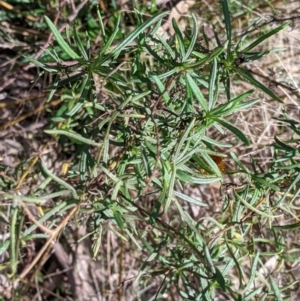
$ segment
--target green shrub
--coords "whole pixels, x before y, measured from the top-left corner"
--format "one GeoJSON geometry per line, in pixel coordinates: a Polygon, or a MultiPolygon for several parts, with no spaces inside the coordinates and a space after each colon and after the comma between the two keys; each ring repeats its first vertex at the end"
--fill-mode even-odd
{"type": "Polygon", "coordinates": [[[55,174],[41,159],[39,171],[45,178],[30,198],[5,194],[6,199],[14,199],[10,212],[11,238],[1,246],[10,249],[11,274],[16,275],[18,244],[31,239],[55,237],[61,232],[55,230],[63,215],[67,222],[74,217],[80,225],[87,219],[88,234],[93,237],[93,254],[95,258],[102,247],[103,231],[111,231],[121,239],[129,242],[135,256],[140,256],[140,269],[135,279],[141,288],[152,282],[152,277],[158,278],[161,284],[152,297],[158,300],[171,292],[183,300],[214,300],[221,295],[234,300],[284,300],[297,282],[290,278],[286,283],[281,280],[279,262],[294,261],[295,248],[287,248],[285,232],[298,229],[299,223],[295,222],[282,226],[277,221],[284,214],[296,217],[297,206],[295,201],[299,192],[299,147],[299,123],[283,115],[278,120],[294,134],[284,142],[275,137],[274,143],[268,146],[274,155],[270,163],[263,169],[253,158],[243,163],[231,149],[240,142],[249,147],[251,143],[243,130],[234,125],[235,114],[260,103],[261,98],[250,98],[256,88],[276,102],[282,100],[256,79],[242,64],[255,61],[278,49],[256,52],[254,48],[287,26],[287,22],[260,35],[250,43],[248,33],[262,21],[257,19],[238,39],[232,31],[228,6],[225,0],[222,4],[226,33],[215,31],[215,41],[210,41],[204,31],[199,31],[196,17],[192,15],[189,20],[191,26],[183,33],[173,19],[174,36],[169,38],[157,33],[167,12],[158,13],[145,20],[142,15],[136,14],[137,27],[124,38],[119,29],[120,17],[114,16],[116,30],[107,33],[99,17],[101,31],[100,52],[93,53],[89,44],[94,35],[81,33],[74,24],[73,29],[65,36],[60,33],[49,18],[44,17],[57,42],[46,49],[40,61],[26,57],[47,72],[55,74],[55,80],[49,91],[48,103],[59,93],[62,100],[58,107],[48,111],[49,129],[44,132],[53,137],[65,154],[72,154],[72,165],[65,170],[66,176],[55,174]],[[20,220],[23,213],[17,202],[38,204],[49,198],[54,199],[54,207],[38,220],[40,224],[49,221],[50,234],[35,234],[36,224],[20,229],[20,220]],[[223,191],[219,210],[197,220],[192,216],[188,206],[200,207],[203,213],[211,205],[192,195],[193,187],[220,181],[223,191]],[[244,80],[252,85],[253,89],[237,95],[232,92],[231,85],[244,80]],[[265,262],[275,255],[278,261],[278,270],[263,275],[265,262]],[[232,135],[231,143],[218,140],[212,133],[232,135]],[[225,167],[222,162],[229,154],[235,168],[225,167]],[[66,60],[74,60],[74,66],[66,68],[66,60]]]}

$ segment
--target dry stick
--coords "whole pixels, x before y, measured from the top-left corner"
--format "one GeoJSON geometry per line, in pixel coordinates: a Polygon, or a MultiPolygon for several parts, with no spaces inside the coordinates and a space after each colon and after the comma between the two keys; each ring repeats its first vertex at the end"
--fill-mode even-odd
{"type": "Polygon", "coordinates": [[[117,288],[118,291],[122,286],[124,286],[125,283],[136,279],[137,277],[138,276],[134,276],[129,278],[128,278],[123,281],[122,282],[117,288]]]}
{"type": "Polygon", "coordinates": [[[24,99],[19,99],[9,100],[9,102],[4,102],[0,103],[0,108],[6,108],[17,104],[21,104],[26,102],[27,101],[28,101],[40,98],[46,95],[45,94],[44,92],[42,93],[38,93],[40,94],[30,96],[24,99]]]}
{"type": "MultiPolygon", "coordinates": [[[[123,263],[124,245],[123,239],[121,239],[119,238],[121,246],[121,248],[119,256],[119,275],[118,280],[119,284],[118,289],[118,301],[121,301],[122,298],[123,288],[121,284],[122,284],[122,279],[123,263]]],[[[122,235],[124,232],[125,231],[122,231],[122,235]]]]}
{"type": "MultiPolygon", "coordinates": [[[[74,11],[68,18],[66,22],[57,30],[61,32],[65,29],[67,25],[73,21],[77,16],[79,12],[88,1],[89,0],[84,0],[74,11]]],[[[21,68],[21,69],[17,74],[9,79],[4,83],[0,86],[0,91],[7,87],[9,85],[16,80],[17,77],[22,74],[29,69],[35,65],[33,64],[29,64],[21,68]]],[[[34,59],[38,59],[44,51],[51,43],[53,41],[53,37],[52,33],[51,33],[48,38],[47,42],[46,43],[36,54],[33,58],[34,59]]],[[[54,25],[55,24],[57,23],[60,12],[58,12],[54,21],[54,25]]]]}
{"type": "Polygon", "coordinates": [[[23,115],[18,118],[13,120],[2,126],[0,126],[0,131],[5,130],[5,129],[10,127],[18,123],[19,123],[29,117],[50,107],[55,106],[64,100],[60,99],[57,99],[57,100],[50,102],[52,103],[47,103],[46,105],[42,105],[36,108],[35,110],[23,115]]]}
{"type": "Polygon", "coordinates": [[[158,297],[158,296],[163,286],[166,281],[167,276],[172,272],[169,270],[165,273],[165,276],[162,280],[160,286],[159,286],[155,295],[154,300],[159,298],[158,297]]]}
{"type": "MultiPolygon", "coordinates": [[[[38,262],[40,258],[44,255],[45,251],[47,250],[49,245],[54,242],[54,241],[60,232],[63,227],[67,224],[70,219],[78,209],[78,206],[74,206],[76,207],[72,208],[65,218],[63,219],[57,228],[52,231],[52,234],[48,239],[41,250],[39,252],[37,255],[27,268],[21,273],[20,278],[25,278],[26,276],[38,262]]],[[[35,275],[38,271],[36,270],[34,274],[35,275]]]]}
{"type": "Polygon", "coordinates": [[[49,229],[38,221],[27,207],[24,202],[20,199],[18,201],[21,206],[27,215],[31,222],[32,221],[39,229],[40,227],[40,230],[45,232],[51,235],[53,235],[53,230],[51,230],[49,229]]]}

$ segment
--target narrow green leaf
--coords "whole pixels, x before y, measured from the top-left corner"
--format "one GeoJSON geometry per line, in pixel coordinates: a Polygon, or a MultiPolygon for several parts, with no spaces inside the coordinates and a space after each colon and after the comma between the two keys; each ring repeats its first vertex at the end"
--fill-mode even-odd
{"type": "Polygon", "coordinates": [[[194,95],[198,101],[205,112],[209,111],[208,110],[208,106],[206,101],[201,91],[196,83],[192,77],[187,72],[186,77],[187,83],[188,83],[191,89],[192,90],[194,95]]]}
{"type": "Polygon", "coordinates": [[[86,75],[81,85],[80,92],[80,97],[77,102],[74,106],[67,114],[67,116],[71,117],[74,116],[83,105],[83,104],[86,99],[91,87],[91,78],[90,73],[87,77],[86,75]]]}
{"type": "Polygon", "coordinates": [[[149,19],[144,23],[139,26],[126,38],[111,52],[111,55],[117,55],[140,34],[154,23],[169,13],[168,11],[164,11],[166,12],[162,12],[155,15],[149,19]]]}
{"type": "Polygon", "coordinates": [[[216,58],[213,59],[213,64],[211,69],[209,87],[209,97],[208,106],[208,110],[211,110],[215,104],[217,98],[217,94],[216,92],[218,83],[216,82],[217,74],[217,67],[218,67],[216,58]]]}
{"type": "MultiPolygon", "coordinates": [[[[163,45],[165,47],[166,51],[172,59],[175,59],[176,56],[175,53],[170,46],[168,42],[167,40],[166,42],[165,36],[162,36],[158,35],[158,38],[163,45]]],[[[159,56],[158,59],[159,60],[161,61],[161,59],[159,56]]],[[[156,56],[157,56],[156,52],[155,55],[156,56]]]]}
{"type": "MultiPolygon", "coordinates": [[[[42,224],[50,218],[53,218],[57,213],[67,209],[67,202],[64,201],[60,203],[56,205],[57,206],[53,208],[46,212],[44,216],[43,216],[37,221],[42,224]]],[[[33,224],[25,230],[22,235],[24,237],[26,237],[31,233],[36,230],[38,226],[35,224],[33,224]]],[[[70,193],[69,189],[68,192],[70,193]]],[[[73,207],[75,206],[74,204],[73,207]]]]}
{"type": "MultiPolygon", "coordinates": [[[[219,141],[217,141],[209,137],[205,136],[201,137],[201,140],[206,142],[212,145],[218,146],[220,149],[224,148],[228,148],[232,147],[232,144],[227,143],[219,141]]],[[[210,154],[216,155],[220,155],[220,153],[212,153],[210,154]]],[[[193,138],[193,136],[190,137],[193,138]]]]}
{"type": "Polygon", "coordinates": [[[122,180],[119,180],[116,184],[112,192],[111,198],[113,201],[117,200],[117,199],[119,192],[119,191],[123,184],[124,184],[122,180]]]}
{"type": "Polygon", "coordinates": [[[196,301],[203,301],[201,300],[210,301],[214,301],[215,299],[214,297],[213,300],[210,291],[210,283],[211,281],[208,282],[205,278],[201,277],[200,278],[200,283],[203,290],[197,297],[196,301]]]}
{"type": "Polygon", "coordinates": [[[174,165],[173,164],[171,172],[171,176],[169,184],[167,197],[164,203],[164,212],[168,212],[167,211],[171,203],[171,201],[173,197],[174,188],[176,177],[176,166],[174,165]]]}
{"type": "MultiPolygon", "coordinates": [[[[276,146],[279,146],[281,150],[287,152],[292,152],[296,150],[292,147],[285,143],[280,141],[277,137],[276,135],[274,138],[274,139],[277,144],[276,146]]],[[[274,143],[273,145],[275,146],[274,143]]]]}
{"type": "Polygon", "coordinates": [[[291,23],[287,22],[270,31],[259,38],[252,43],[241,51],[244,53],[248,52],[252,49],[271,36],[277,33],[282,30],[290,24],[291,23]]]}
{"type": "Polygon", "coordinates": [[[125,227],[121,217],[119,213],[115,210],[113,210],[113,215],[116,222],[120,229],[124,230],[125,227]]]}
{"type": "MultiPolygon", "coordinates": [[[[262,287],[258,287],[257,289],[251,290],[251,292],[247,295],[242,298],[244,299],[240,299],[237,301],[251,301],[257,299],[257,295],[262,291],[262,287]]],[[[265,298],[260,298],[259,301],[263,301],[264,299],[265,298]]]]}
{"type": "Polygon", "coordinates": [[[166,79],[167,77],[167,79],[172,75],[176,73],[178,73],[178,68],[173,68],[175,69],[172,69],[166,72],[156,76],[160,79],[166,79]]]}
{"type": "Polygon", "coordinates": [[[218,177],[214,176],[209,176],[209,175],[201,177],[194,177],[181,170],[177,170],[177,177],[180,181],[181,180],[186,183],[193,184],[207,184],[216,182],[222,180],[218,177]]]}
{"type": "MultiPolygon", "coordinates": [[[[159,62],[165,65],[166,61],[164,57],[165,56],[160,56],[159,53],[156,52],[151,45],[152,44],[145,43],[144,46],[147,52],[152,56],[155,61],[156,59],[158,64],[159,62]]],[[[169,44],[168,43],[168,41],[165,41],[165,37],[163,36],[159,36],[158,38],[162,43],[164,46],[166,45],[168,46],[165,47],[165,48],[168,53],[171,53],[170,54],[170,58],[175,59],[176,55],[175,56],[175,52],[172,51],[170,52],[170,46],[166,44],[169,44]]]]}
{"type": "Polygon", "coordinates": [[[64,135],[68,137],[90,145],[98,146],[98,147],[103,145],[100,143],[96,143],[95,141],[85,138],[78,134],[73,132],[71,132],[64,130],[45,130],[44,132],[51,135],[64,135]]]}
{"type": "Polygon", "coordinates": [[[168,104],[170,100],[170,97],[165,88],[165,85],[164,84],[158,76],[155,75],[151,77],[155,83],[157,87],[159,92],[164,94],[163,95],[163,97],[164,101],[168,104]],[[166,92],[164,93],[162,92],[166,92]]]}
{"type": "MultiPolygon", "coordinates": [[[[211,25],[213,26],[213,30],[215,39],[218,47],[222,47],[222,44],[218,35],[218,34],[215,24],[211,25]]],[[[227,45],[231,43],[227,40],[228,41],[227,45]]],[[[228,52],[228,49],[227,50],[228,52]]]]}
{"type": "Polygon", "coordinates": [[[72,50],[69,45],[65,42],[63,38],[56,28],[55,26],[50,19],[46,16],[44,17],[47,24],[54,36],[56,40],[61,47],[71,58],[75,59],[75,60],[80,58],[77,53],[72,50]]]}
{"type": "Polygon", "coordinates": [[[0,255],[2,256],[6,251],[9,247],[10,243],[10,240],[8,239],[6,240],[5,241],[0,243],[0,255]]]}
{"type": "Polygon", "coordinates": [[[87,159],[89,151],[89,146],[88,144],[84,144],[81,151],[80,162],[80,180],[84,182],[86,181],[87,169],[87,159]]]}
{"type": "MultiPolygon", "coordinates": [[[[194,219],[192,219],[190,215],[183,209],[180,203],[176,200],[174,202],[182,218],[187,224],[192,231],[196,237],[199,244],[204,248],[205,244],[205,243],[201,234],[195,226],[196,223],[194,219]]],[[[202,257],[202,254],[201,255],[202,257]]]]}
{"type": "Polygon", "coordinates": [[[181,32],[175,19],[173,17],[172,19],[172,23],[175,33],[175,37],[179,47],[179,51],[182,59],[182,62],[184,62],[183,58],[185,57],[185,49],[183,37],[182,32],[181,32]]]}
{"type": "Polygon", "coordinates": [[[253,181],[254,181],[262,185],[262,188],[263,186],[265,190],[268,187],[273,190],[276,191],[281,191],[280,187],[278,187],[278,186],[271,183],[259,177],[257,177],[253,176],[253,181]]]}
{"type": "Polygon", "coordinates": [[[282,295],[279,288],[277,284],[272,276],[270,276],[271,287],[273,291],[274,295],[274,300],[279,301],[283,301],[282,295]]]}
{"type": "Polygon", "coordinates": [[[116,183],[120,181],[120,179],[114,174],[109,170],[103,166],[100,166],[101,170],[112,180],[116,183]]]}
{"type": "Polygon", "coordinates": [[[147,176],[149,177],[151,174],[151,169],[147,154],[145,149],[143,148],[142,147],[141,151],[143,166],[145,170],[147,176]]]}
{"type": "Polygon", "coordinates": [[[174,195],[179,198],[192,204],[203,207],[207,207],[208,205],[204,203],[200,202],[200,200],[197,200],[197,199],[182,193],[178,192],[179,191],[174,191],[174,195]]]}
{"type": "Polygon", "coordinates": [[[272,229],[279,230],[288,231],[295,230],[300,228],[300,222],[297,223],[284,225],[280,226],[282,225],[276,225],[272,226],[272,229]]]}
{"type": "Polygon", "coordinates": [[[212,273],[215,273],[215,268],[211,257],[210,250],[207,246],[204,246],[204,252],[205,258],[212,273]]]}
{"type": "Polygon", "coordinates": [[[251,173],[248,168],[241,163],[241,162],[233,152],[230,152],[230,155],[231,157],[234,161],[245,173],[250,174],[251,174],[251,173]]]}
{"type": "Polygon", "coordinates": [[[232,258],[235,264],[236,269],[237,267],[239,283],[239,288],[241,288],[243,280],[243,274],[241,268],[241,267],[238,260],[237,260],[236,256],[238,253],[238,249],[236,253],[234,253],[232,249],[231,249],[228,241],[226,235],[223,237],[225,238],[225,242],[231,258],[232,258]]]}
{"type": "Polygon", "coordinates": [[[281,217],[283,215],[271,215],[261,211],[251,205],[240,196],[237,194],[235,190],[233,191],[235,196],[235,197],[249,209],[261,216],[261,217],[272,218],[272,219],[281,217]]]}
{"type": "Polygon", "coordinates": [[[69,190],[64,190],[60,191],[43,196],[31,197],[24,196],[20,195],[4,194],[2,195],[6,198],[10,199],[21,200],[25,202],[37,204],[40,204],[51,198],[53,198],[61,196],[66,196],[71,193],[70,192],[69,190]]]}
{"type": "Polygon", "coordinates": [[[230,14],[228,6],[227,0],[221,0],[222,8],[225,20],[225,24],[227,37],[227,41],[229,42],[228,47],[229,50],[231,47],[231,28],[230,14]]]}
{"type": "Polygon", "coordinates": [[[283,51],[287,48],[277,48],[269,51],[259,52],[254,52],[242,53],[246,56],[245,58],[245,62],[249,63],[262,58],[263,57],[271,53],[282,51],[283,51]]]}
{"type": "Polygon", "coordinates": [[[223,291],[227,290],[226,289],[226,283],[224,278],[220,270],[216,267],[215,268],[215,276],[218,283],[223,291]]]}
{"type": "Polygon", "coordinates": [[[248,291],[251,287],[254,287],[253,283],[255,279],[256,275],[256,273],[258,269],[257,267],[258,267],[260,252],[256,252],[255,257],[253,259],[250,272],[250,277],[243,291],[244,292],[248,291]]]}
{"type": "Polygon", "coordinates": [[[56,90],[57,90],[57,88],[64,86],[75,81],[77,81],[83,77],[86,73],[86,72],[82,71],[84,72],[80,72],[73,75],[71,75],[56,82],[51,86],[47,89],[56,90]]]}
{"type": "MultiPolygon", "coordinates": [[[[280,200],[276,203],[276,207],[277,206],[283,202],[287,196],[289,192],[293,189],[300,180],[300,173],[298,173],[296,177],[293,180],[293,181],[286,190],[284,194],[280,200]]],[[[291,204],[297,196],[298,197],[300,191],[300,187],[296,192],[295,190],[294,196],[290,201],[291,204]]]]}
{"type": "Polygon", "coordinates": [[[215,121],[216,121],[224,127],[231,131],[234,134],[243,142],[248,146],[250,145],[250,142],[244,134],[244,133],[234,126],[226,122],[225,121],[218,118],[216,118],[215,121]]]}
{"type": "Polygon", "coordinates": [[[201,154],[202,156],[208,164],[210,169],[219,177],[222,179],[222,175],[220,170],[212,158],[206,153],[203,153],[201,154]]]}
{"type": "Polygon", "coordinates": [[[100,12],[99,7],[97,7],[97,15],[100,26],[100,29],[102,33],[104,38],[106,38],[105,28],[102,20],[103,19],[100,12]]]}
{"type": "Polygon", "coordinates": [[[232,100],[231,99],[231,81],[230,79],[231,75],[229,70],[227,69],[225,69],[225,81],[223,78],[223,82],[226,94],[227,100],[228,101],[232,100]]]}
{"type": "Polygon", "coordinates": [[[79,199],[79,198],[75,189],[69,184],[54,174],[42,163],[41,162],[41,167],[44,173],[51,178],[56,182],[61,185],[67,189],[71,192],[75,200],[79,199]]]}
{"type": "Polygon", "coordinates": [[[254,86],[258,88],[267,94],[275,100],[281,103],[283,103],[281,99],[273,92],[266,87],[255,79],[251,74],[246,71],[239,68],[233,67],[233,70],[237,73],[242,77],[246,79],[254,86]]]}
{"type": "Polygon", "coordinates": [[[116,23],[114,31],[110,36],[108,40],[105,44],[101,50],[100,55],[100,57],[106,53],[106,52],[112,44],[117,34],[120,29],[120,22],[121,18],[120,13],[118,16],[117,23],[116,23]]]}
{"type": "Polygon", "coordinates": [[[255,102],[243,103],[239,105],[240,101],[241,102],[251,94],[252,94],[254,90],[250,90],[242,94],[235,98],[230,101],[220,105],[210,112],[210,115],[218,117],[220,116],[221,117],[234,113],[234,112],[242,110],[243,107],[248,107],[258,101],[260,100],[255,100],[255,102]]]}
{"type": "Polygon", "coordinates": [[[232,112],[241,112],[239,111],[244,110],[252,106],[261,100],[262,99],[255,99],[247,101],[246,101],[238,104],[236,107],[236,109],[232,112]]]}
{"type": "Polygon", "coordinates": [[[242,47],[243,43],[246,39],[248,37],[248,33],[255,27],[260,23],[263,18],[259,18],[256,20],[250,25],[242,36],[238,43],[237,44],[235,48],[235,52],[241,52],[240,48],[242,47]]]}
{"type": "Polygon", "coordinates": [[[152,38],[152,36],[156,36],[156,37],[160,36],[160,33],[157,34],[157,32],[161,29],[162,23],[163,20],[161,19],[160,18],[151,30],[147,38],[146,37],[146,42],[149,42],[152,38]]]}
{"type": "Polygon", "coordinates": [[[212,53],[208,55],[196,62],[195,63],[187,64],[182,67],[182,71],[183,71],[194,68],[204,65],[212,61],[213,59],[217,57],[224,52],[224,47],[228,46],[226,41],[225,44],[223,46],[215,48],[213,52],[212,53]]]}
{"type": "Polygon", "coordinates": [[[189,47],[188,48],[186,53],[184,57],[183,58],[183,62],[187,60],[192,52],[194,48],[196,42],[198,38],[199,29],[198,28],[197,20],[194,14],[192,14],[193,26],[193,32],[189,47]]]}
{"type": "Polygon", "coordinates": [[[76,22],[73,22],[73,31],[75,42],[83,58],[87,61],[89,60],[87,59],[89,59],[86,51],[84,47],[78,34],[78,32],[76,28],[76,22]]]}
{"type": "Polygon", "coordinates": [[[231,256],[229,261],[226,264],[223,269],[223,275],[227,275],[232,269],[235,265],[235,259],[238,255],[239,253],[239,249],[237,248],[233,254],[233,256],[231,256]]]}
{"type": "Polygon", "coordinates": [[[17,242],[19,238],[17,234],[17,219],[19,211],[18,207],[15,201],[10,211],[11,216],[10,217],[10,263],[11,273],[14,277],[17,271],[17,263],[18,265],[17,258],[18,251],[17,248],[17,242]]]}
{"type": "Polygon", "coordinates": [[[46,71],[52,73],[53,71],[53,73],[58,71],[58,68],[56,68],[52,66],[47,66],[46,64],[39,62],[39,61],[28,56],[23,55],[23,57],[27,59],[30,62],[46,71]]]}
{"type": "Polygon", "coordinates": [[[175,152],[173,156],[173,163],[174,161],[177,165],[178,163],[178,158],[182,156],[182,151],[185,143],[187,143],[188,137],[190,133],[190,132],[193,128],[194,127],[195,119],[193,118],[190,123],[188,127],[183,134],[180,140],[179,141],[178,146],[176,148],[175,152]]]}
{"type": "MultiPolygon", "coordinates": [[[[131,240],[136,246],[138,249],[139,250],[140,250],[141,252],[142,248],[139,243],[134,236],[130,231],[130,230],[126,228],[124,229],[126,233],[127,233],[131,240]]],[[[124,240],[128,240],[125,238],[124,236],[124,240]]]]}

